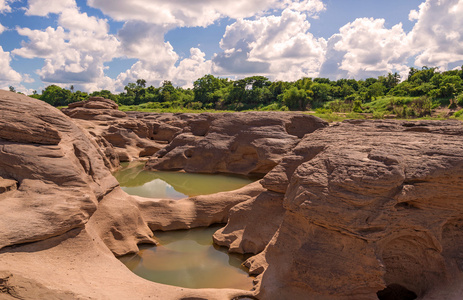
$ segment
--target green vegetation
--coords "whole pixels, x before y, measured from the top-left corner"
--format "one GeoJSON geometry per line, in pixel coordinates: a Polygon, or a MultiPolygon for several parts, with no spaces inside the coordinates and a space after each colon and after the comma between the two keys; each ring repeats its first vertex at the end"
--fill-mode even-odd
{"type": "Polygon", "coordinates": [[[68,90],[54,85],[49,85],[40,95],[36,92],[30,96],[44,101],[55,106],[64,106],[73,102],[86,100],[91,96],[100,96],[111,99],[120,105],[120,110],[133,110],[157,112],[202,112],[258,110],[267,111],[284,110],[315,111],[314,114],[330,120],[337,120],[349,117],[357,117],[382,118],[386,117],[405,118],[428,118],[435,115],[436,110],[446,108],[456,111],[453,118],[462,118],[463,98],[463,67],[458,70],[440,72],[435,68],[424,67],[420,70],[411,67],[407,79],[402,81],[398,73],[363,80],[347,79],[332,80],[325,78],[303,78],[293,82],[277,81],[273,82],[263,76],[252,76],[237,80],[216,77],[212,75],[205,75],[194,82],[193,88],[174,87],[171,81],[164,81],[160,87],[146,86],[146,80],[140,79],[127,85],[122,93],[114,94],[107,90],[96,91],[90,94],[75,90],[72,85],[68,90]]]}

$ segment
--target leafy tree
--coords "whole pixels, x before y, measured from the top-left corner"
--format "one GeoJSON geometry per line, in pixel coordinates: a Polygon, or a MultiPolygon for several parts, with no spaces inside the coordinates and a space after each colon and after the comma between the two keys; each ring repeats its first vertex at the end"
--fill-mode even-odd
{"type": "Polygon", "coordinates": [[[43,91],[41,96],[40,99],[54,106],[62,106],[67,105],[68,101],[69,100],[71,96],[71,92],[56,85],[50,85],[43,91]]]}
{"type": "Polygon", "coordinates": [[[208,74],[200,78],[194,82],[194,89],[193,87],[194,95],[194,100],[203,103],[214,103],[213,95],[216,91],[224,87],[224,82],[218,78],[212,75],[208,74]]]}
{"type": "Polygon", "coordinates": [[[283,94],[283,103],[291,110],[305,110],[307,105],[308,104],[310,99],[306,91],[302,89],[298,89],[297,87],[291,87],[290,89],[286,90],[283,94]]]}

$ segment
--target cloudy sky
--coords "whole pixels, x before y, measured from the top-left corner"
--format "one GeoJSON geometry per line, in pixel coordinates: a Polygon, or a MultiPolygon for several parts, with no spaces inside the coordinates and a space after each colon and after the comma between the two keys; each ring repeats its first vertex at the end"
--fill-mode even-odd
{"type": "Polygon", "coordinates": [[[176,86],[191,87],[194,80],[207,74],[235,79],[255,75],[264,75],[273,80],[291,81],[302,77],[357,78],[377,77],[394,71],[406,75],[410,66],[438,66],[441,70],[452,69],[463,65],[463,0],[232,0],[12,0],[0,0],[0,88],[14,86],[17,90],[30,93],[52,84],[88,91],[107,89],[118,93],[129,82],[142,78],[156,87],[164,80],[171,80],[176,86]]]}

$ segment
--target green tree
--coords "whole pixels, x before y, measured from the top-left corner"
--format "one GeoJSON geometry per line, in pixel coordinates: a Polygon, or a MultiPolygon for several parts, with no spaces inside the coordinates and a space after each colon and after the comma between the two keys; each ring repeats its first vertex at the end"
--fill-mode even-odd
{"type": "Polygon", "coordinates": [[[283,103],[291,110],[305,110],[307,105],[308,104],[310,99],[306,91],[302,89],[298,89],[297,87],[290,87],[292,88],[286,90],[283,94],[283,103]]]}
{"type": "Polygon", "coordinates": [[[213,103],[214,101],[213,96],[216,91],[224,87],[224,82],[218,78],[212,75],[208,74],[200,78],[194,82],[194,86],[193,90],[194,94],[194,100],[203,103],[213,103]]]}
{"type": "Polygon", "coordinates": [[[62,106],[67,105],[68,102],[69,104],[69,100],[71,97],[71,92],[56,85],[50,85],[43,91],[41,96],[40,99],[54,106],[62,106]]]}

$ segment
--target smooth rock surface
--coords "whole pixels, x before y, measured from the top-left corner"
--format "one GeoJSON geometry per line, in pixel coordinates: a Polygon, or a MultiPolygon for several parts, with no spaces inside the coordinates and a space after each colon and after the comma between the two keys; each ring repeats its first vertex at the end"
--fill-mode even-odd
{"type": "Polygon", "coordinates": [[[0,248],[15,244],[35,241],[62,234],[76,227],[82,227],[97,208],[99,200],[119,184],[104,165],[101,156],[86,135],[67,117],[44,102],[35,100],[25,96],[0,90],[0,118],[2,125],[0,141],[0,177],[17,182],[17,189],[0,194],[0,206],[2,218],[0,220],[0,248]]]}
{"type": "Polygon", "coordinates": [[[228,247],[230,252],[243,253],[251,253],[256,254],[262,251],[270,241],[273,236],[280,225],[282,221],[285,210],[283,207],[283,201],[284,195],[270,191],[265,191],[254,197],[253,198],[235,205],[230,211],[227,225],[216,232],[213,237],[214,242],[219,245],[228,247]]]}

